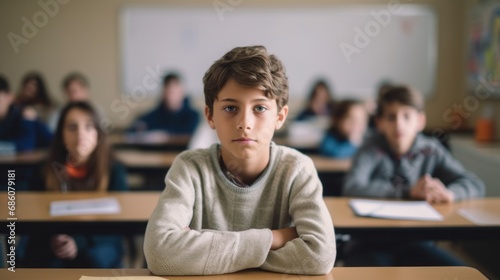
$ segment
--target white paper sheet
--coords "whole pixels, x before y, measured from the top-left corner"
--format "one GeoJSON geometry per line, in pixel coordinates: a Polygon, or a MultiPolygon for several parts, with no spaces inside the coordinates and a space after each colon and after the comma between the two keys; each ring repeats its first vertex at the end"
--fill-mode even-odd
{"type": "Polygon", "coordinates": [[[458,213],[471,222],[477,225],[500,225],[500,213],[496,213],[488,212],[487,210],[470,208],[470,209],[465,208],[459,210],[458,213]]]}
{"type": "Polygon", "coordinates": [[[94,214],[115,214],[120,212],[120,207],[119,203],[116,198],[108,197],[109,198],[87,199],[77,200],[55,201],[51,202],[50,207],[50,212],[51,216],[77,215],[94,214]]]}
{"type": "Polygon", "coordinates": [[[425,201],[386,201],[362,199],[351,199],[349,204],[355,213],[360,216],[372,217],[390,219],[411,220],[434,221],[441,221],[443,218],[439,212],[438,212],[425,201]]]}

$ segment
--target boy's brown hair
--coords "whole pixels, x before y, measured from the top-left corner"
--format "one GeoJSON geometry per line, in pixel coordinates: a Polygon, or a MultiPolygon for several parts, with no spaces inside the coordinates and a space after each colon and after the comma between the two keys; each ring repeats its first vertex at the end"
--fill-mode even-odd
{"type": "Polygon", "coordinates": [[[406,86],[393,86],[384,93],[378,98],[377,104],[377,108],[376,117],[382,117],[384,113],[384,105],[390,104],[396,102],[416,109],[417,111],[422,112],[424,111],[424,100],[422,94],[418,91],[410,87],[406,86]]]}
{"type": "Polygon", "coordinates": [[[204,87],[205,102],[209,109],[211,115],[213,112],[213,106],[218,94],[230,79],[234,79],[240,85],[252,87],[257,87],[262,90],[267,98],[276,100],[279,112],[288,102],[288,82],[285,69],[280,60],[274,55],[269,54],[264,46],[248,46],[246,47],[236,47],[227,53],[213,64],[205,74],[203,79],[204,87]]]}

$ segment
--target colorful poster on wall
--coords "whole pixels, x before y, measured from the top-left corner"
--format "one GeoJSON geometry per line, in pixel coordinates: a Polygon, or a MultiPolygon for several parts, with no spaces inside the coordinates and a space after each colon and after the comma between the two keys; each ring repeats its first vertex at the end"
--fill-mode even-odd
{"type": "Polygon", "coordinates": [[[497,1],[482,1],[471,11],[468,40],[467,75],[468,79],[469,89],[473,91],[481,90],[483,88],[500,97],[500,3],[497,1]]]}

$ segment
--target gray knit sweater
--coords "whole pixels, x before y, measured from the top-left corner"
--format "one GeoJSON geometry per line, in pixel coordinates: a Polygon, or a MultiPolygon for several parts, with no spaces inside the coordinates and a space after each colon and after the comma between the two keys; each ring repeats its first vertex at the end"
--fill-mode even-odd
{"type": "Polygon", "coordinates": [[[332,221],[322,198],[322,186],[313,163],[309,158],[295,150],[272,143],[269,164],[257,180],[247,188],[239,187],[226,178],[221,169],[218,158],[218,144],[212,146],[208,149],[182,152],[175,160],[165,179],[166,186],[150,219],[145,233],[144,250],[149,269],[154,273],[160,275],[203,275],[228,273],[249,268],[260,268],[271,271],[296,274],[325,274],[331,270],[336,256],[336,248],[332,221]],[[272,239],[271,230],[296,226],[299,237],[289,242],[283,247],[277,250],[270,250],[272,239]]]}
{"type": "Polygon", "coordinates": [[[456,200],[461,200],[467,198],[484,196],[485,188],[483,182],[475,175],[468,171],[437,141],[420,134],[416,138],[408,153],[400,157],[396,157],[392,152],[387,141],[383,135],[377,134],[363,144],[356,154],[351,170],[346,179],[343,190],[343,195],[350,196],[387,198],[408,198],[410,189],[422,176],[428,174],[441,180],[448,189],[453,192],[456,200]]]}

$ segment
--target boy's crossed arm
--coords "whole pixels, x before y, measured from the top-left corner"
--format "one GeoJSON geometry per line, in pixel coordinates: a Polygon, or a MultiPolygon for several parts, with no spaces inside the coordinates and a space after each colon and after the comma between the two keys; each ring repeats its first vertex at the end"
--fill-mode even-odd
{"type": "Polygon", "coordinates": [[[270,251],[265,262],[261,268],[271,271],[294,274],[326,274],[330,272],[333,266],[336,256],[336,247],[334,230],[331,218],[322,197],[322,186],[313,165],[312,160],[304,169],[298,168],[301,174],[295,180],[290,192],[289,203],[289,213],[292,218],[298,237],[293,239],[277,250],[270,251]]]}

